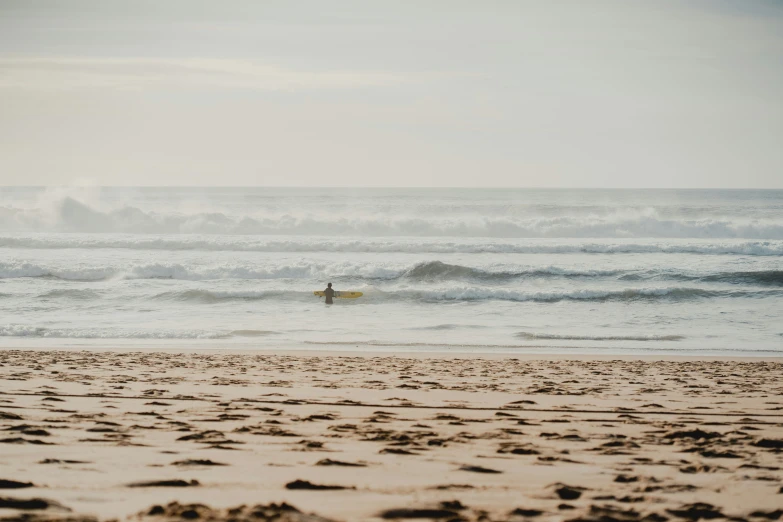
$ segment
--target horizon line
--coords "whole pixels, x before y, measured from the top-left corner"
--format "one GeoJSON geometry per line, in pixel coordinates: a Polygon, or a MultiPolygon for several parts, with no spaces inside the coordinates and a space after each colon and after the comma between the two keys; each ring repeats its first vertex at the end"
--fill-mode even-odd
{"type": "Polygon", "coordinates": [[[783,190],[783,186],[777,187],[610,187],[589,187],[585,186],[575,187],[527,186],[381,186],[347,185],[303,186],[269,185],[106,185],[74,184],[53,184],[51,185],[0,185],[1,188],[133,188],[151,189],[156,188],[203,188],[272,189],[366,189],[385,190],[392,189],[425,190],[456,189],[539,190],[739,190],[783,190]]]}

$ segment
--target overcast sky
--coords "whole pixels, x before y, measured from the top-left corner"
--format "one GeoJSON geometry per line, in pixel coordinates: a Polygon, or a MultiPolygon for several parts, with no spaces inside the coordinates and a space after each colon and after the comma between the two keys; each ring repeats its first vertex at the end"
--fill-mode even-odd
{"type": "Polygon", "coordinates": [[[77,1],[0,0],[0,185],[65,185],[502,186],[543,187],[692,187],[783,188],[783,0],[577,0],[506,1],[344,0],[282,1],[114,0],[77,1]]]}

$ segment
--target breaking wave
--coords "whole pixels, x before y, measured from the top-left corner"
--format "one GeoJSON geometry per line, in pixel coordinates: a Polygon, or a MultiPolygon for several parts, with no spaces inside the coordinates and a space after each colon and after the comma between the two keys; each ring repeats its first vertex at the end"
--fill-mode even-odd
{"type": "Polygon", "coordinates": [[[165,251],[221,251],[285,253],[328,252],[359,253],[412,253],[429,254],[448,253],[543,254],[671,254],[783,256],[783,241],[705,241],[636,242],[625,240],[621,242],[559,242],[551,240],[505,241],[430,241],[412,238],[394,240],[360,239],[325,240],[310,238],[280,240],[242,236],[210,236],[198,235],[190,236],[156,235],[152,236],[67,234],[63,235],[36,234],[24,236],[14,235],[0,236],[0,248],[33,249],[119,249],[165,251]]]}
{"type": "Polygon", "coordinates": [[[46,278],[73,281],[100,281],[118,279],[164,279],[197,281],[202,280],[219,280],[240,279],[244,280],[283,279],[306,279],[323,277],[340,271],[360,277],[376,278],[393,277],[397,271],[359,265],[347,264],[341,268],[324,264],[302,263],[274,267],[229,265],[215,266],[188,266],[177,263],[171,264],[157,263],[128,266],[119,266],[64,268],[24,262],[0,262],[0,279],[25,278],[46,278]]]}
{"type": "Polygon", "coordinates": [[[47,208],[0,207],[0,230],[12,232],[175,234],[287,235],[302,236],[372,236],[534,238],[716,238],[783,239],[783,223],[772,220],[756,219],[751,220],[732,217],[703,217],[695,220],[682,217],[663,217],[654,212],[642,209],[605,214],[547,216],[482,215],[477,213],[434,216],[428,215],[386,215],[378,213],[346,214],[326,213],[280,214],[264,216],[241,214],[234,215],[224,212],[194,212],[146,211],[131,205],[112,210],[100,210],[71,197],[64,197],[47,208]]]}
{"type": "Polygon", "coordinates": [[[202,266],[188,266],[177,263],[170,264],[158,263],[123,266],[64,268],[26,262],[0,261],[0,279],[33,278],[46,278],[70,281],[101,281],[117,279],[163,279],[196,281],[239,280],[314,280],[329,279],[372,282],[402,280],[412,282],[469,281],[489,284],[531,279],[575,279],[588,280],[611,279],[622,281],[668,280],[770,286],[783,286],[783,270],[740,271],[705,274],[659,270],[601,270],[571,269],[553,266],[511,270],[505,269],[495,270],[444,263],[440,261],[426,261],[404,268],[395,268],[369,263],[316,263],[303,261],[287,265],[265,267],[261,264],[202,266]]]}
{"type": "Polygon", "coordinates": [[[458,265],[449,264],[438,261],[431,261],[417,264],[404,272],[398,277],[413,280],[468,280],[491,281],[504,281],[522,278],[571,277],[586,278],[618,275],[619,271],[614,270],[572,270],[554,267],[547,267],[535,269],[512,271],[493,271],[458,265]]]}

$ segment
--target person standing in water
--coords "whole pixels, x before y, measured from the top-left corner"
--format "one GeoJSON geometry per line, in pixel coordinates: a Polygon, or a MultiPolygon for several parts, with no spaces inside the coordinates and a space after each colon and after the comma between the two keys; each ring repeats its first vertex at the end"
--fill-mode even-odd
{"type": "Polygon", "coordinates": [[[335,292],[332,288],[332,283],[328,283],[327,287],[324,291],[324,295],[326,299],[325,303],[328,304],[333,304],[333,298],[335,294],[335,292]]]}

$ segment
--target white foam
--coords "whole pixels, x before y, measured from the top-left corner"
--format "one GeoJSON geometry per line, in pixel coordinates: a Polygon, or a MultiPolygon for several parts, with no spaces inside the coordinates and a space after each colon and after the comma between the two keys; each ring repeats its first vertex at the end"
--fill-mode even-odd
{"type": "Polygon", "coordinates": [[[704,216],[696,218],[660,216],[657,212],[644,208],[586,215],[572,208],[559,216],[480,215],[475,213],[423,215],[374,212],[340,215],[333,211],[286,213],[229,213],[224,210],[193,212],[170,211],[164,208],[157,210],[143,210],[132,205],[105,210],[68,196],[40,208],[27,208],[8,206],[0,208],[0,230],[8,232],[57,232],[157,234],[209,234],[343,236],[397,237],[401,236],[426,237],[561,238],[716,238],[783,239],[783,223],[769,219],[747,219],[735,216],[704,216]]]}
{"type": "Polygon", "coordinates": [[[86,328],[47,328],[33,325],[17,324],[0,325],[0,337],[64,338],[87,339],[207,339],[224,339],[231,336],[231,332],[213,332],[202,330],[162,330],[122,329],[114,328],[108,329],[86,328]]]}
{"type": "Polygon", "coordinates": [[[573,240],[569,241],[545,240],[493,240],[489,241],[473,240],[402,238],[394,240],[364,239],[343,239],[333,240],[313,238],[279,239],[242,236],[162,236],[136,235],[37,234],[33,235],[0,235],[0,248],[17,249],[121,249],[162,251],[219,251],[299,253],[319,252],[382,253],[416,253],[427,254],[450,253],[568,254],[574,253],[609,254],[673,254],[783,256],[783,240],[763,241],[720,240],[704,241],[649,241],[619,240],[605,241],[573,240]]]}
{"type": "Polygon", "coordinates": [[[190,266],[177,263],[159,263],[122,265],[65,267],[44,263],[34,263],[13,261],[0,261],[0,279],[51,277],[57,279],[76,281],[96,281],[116,279],[132,280],[137,279],[166,279],[195,281],[212,280],[228,280],[321,279],[348,276],[356,278],[379,279],[392,279],[403,274],[405,269],[397,269],[366,263],[328,263],[298,262],[273,266],[260,266],[256,264],[227,264],[203,266],[199,265],[190,266]]]}

